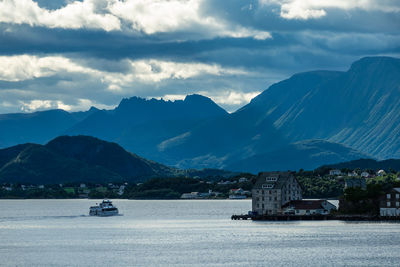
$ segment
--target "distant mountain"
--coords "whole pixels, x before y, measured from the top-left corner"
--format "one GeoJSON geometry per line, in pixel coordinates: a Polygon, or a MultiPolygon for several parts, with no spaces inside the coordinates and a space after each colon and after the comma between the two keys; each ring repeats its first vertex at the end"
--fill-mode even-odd
{"type": "Polygon", "coordinates": [[[105,140],[117,142],[127,149],[149,158],[159,160],[163,160],[157,149],[157,145],[167,139],[179,135],[208,120],[226,116],[227,112],[216,104],[209,98],[199,95],[188,95],[184,100],[168,101],[152,99],[148,100],[136,97],[122,100],[118,107],[113,110],[104,110],[93,114],[74,126],[66,133],[70,135],[75,135],[80,134],[94,136],[105,140]]]}
{"type": "Polygon", "coordinates": [[[325,165],[319,168],[338,169],[349,169],[353,170],[358,168],[362,170],[371,169],[376,171],[382,169],[388,171],[392,169],[396,171],[400,171],[400,159],[391,159],[379,161],[371,159],[357,159],[359,160],[355,160],[346,162],[336,163],[338,164],[325,165]]]}
{"type": "Polygon", "coordinates": [[[129,181],[131,182],[140,181],[153,177],[164,177],[169,176],[184,175],[184,172],[170,167],[147,160],[125,150],[117,144],[104,141],[96,138],[85,136],[63,136],[53,140],[46,145],[30,144],[21,145],[5,149],[0,150],[0,181],[9,182],[18,182],[40,184],[51,184],[82,181],[93,182],[129,181]]]}
{"type": "Polygon", "coordinates": [[[320,166],[326,162],[339,162],[366,157],[367,156],[348,147],[342,145],[321,140],[306,140],[293,143],[268,153],[258,154],[240,161],[229,164],[226,168],[233,171],[237,171],[240,170],[254,173],[258,173],[261,169],[267,171],[274,171],[278,170],[282,171],[303,169],[308,170],[312,170],[320,166]]]}
{"type": "Polygon", "coordinates": [[[99,110],[95,108],[92,108],[85,112],[76,112],[70,113],[63,110],[52,110],[28,113],[0,114],[0,148],[2,148],[29,142],[42,144],[61,134],[71,127],[91,114],[99,110]]]}

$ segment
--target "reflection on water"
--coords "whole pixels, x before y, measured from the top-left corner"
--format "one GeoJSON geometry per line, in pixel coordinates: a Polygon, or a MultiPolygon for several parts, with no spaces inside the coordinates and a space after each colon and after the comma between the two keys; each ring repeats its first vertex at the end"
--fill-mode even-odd
{"type": "Polygon", "coordinates": [[[250,200],[196,200],[150,201],[114,200],[115,204],[125,216],[105,217],[96,217],[88,216],[88,209],[97,200],[1,200],[0,227],[0,265],[13,266],[142,266],[177,265],[241,266],[245,265],[258,266],[333,266],[341,265],[362,266],[368,265],[379,266],[398,266],[400,258],[398,254],[400,247],[400,225],[395,223],[361,223],[333,221],[268,222],[230,221],[231,214],[247,213],[251,206],[250,200]]]}

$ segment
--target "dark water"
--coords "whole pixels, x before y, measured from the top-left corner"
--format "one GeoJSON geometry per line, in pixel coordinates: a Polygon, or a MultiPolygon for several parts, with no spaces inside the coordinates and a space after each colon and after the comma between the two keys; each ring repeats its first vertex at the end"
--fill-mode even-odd
{"type": "Polygon", "coordinates": [[[267,222],[231,221],[230,216],[234,213],[242,213],[250,209],[251,202],[247,200],[151,201],[114,200],[123,216],[109,217],[87,217],[89,205],[95,204],[96,200],[0,200],[0,265],[5,266],[186,266],[319,266],[400,266],[400,224],[392,223],[348,223],[336,221],[302,222],[267,222]]]}

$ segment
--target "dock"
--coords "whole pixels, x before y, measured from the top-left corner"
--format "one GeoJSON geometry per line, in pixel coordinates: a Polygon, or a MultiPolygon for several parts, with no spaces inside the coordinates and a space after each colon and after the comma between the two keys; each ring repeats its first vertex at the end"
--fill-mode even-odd
{"type": "Polygon", "coordinates": [[[317,214],[313,215],[246,215],[242,214],[240,215],[232,215],[230,220],[243,220],[264,221],[314,221],[329,220],[352,221],[374,221],[378,222],[389,221],[396,221],[400,222],[400,216],[389,216],[367,215],[337,215],[339,214],[331,215],[321,215],[317,214]]]}
{"type": "Polygon", "coordinates": [[[250,215],[245,215],[241,214],[243,215],[233,215],[231,216],[231,220],[245,220],[252,219],[252,216],[250,215]]]}

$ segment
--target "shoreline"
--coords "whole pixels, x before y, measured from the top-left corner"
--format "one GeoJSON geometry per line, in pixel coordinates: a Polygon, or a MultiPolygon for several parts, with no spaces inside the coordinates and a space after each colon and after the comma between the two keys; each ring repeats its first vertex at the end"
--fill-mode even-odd
{"type": "Polygon", "coordinates": [[[249,219],[253,221],[321,221],[330,220],[351,221],[377,221],[375,222],[384,221],[395,221],[400,222],[400,216],[390,216],[368,215],[362,215],[356,214],[352,215],[336,214],[334,215],[260,215],[256,216],[248,215],[232,215],[230,220],[247,220],[249,219]]]}

